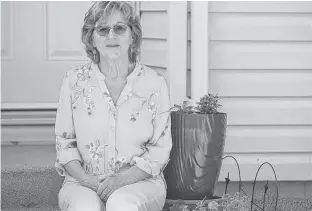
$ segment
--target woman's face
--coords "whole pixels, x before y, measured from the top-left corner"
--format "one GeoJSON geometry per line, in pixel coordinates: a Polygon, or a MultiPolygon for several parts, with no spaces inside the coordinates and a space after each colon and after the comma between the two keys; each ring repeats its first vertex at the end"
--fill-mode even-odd
{"type": "Polygon", "coordinates": [[[108,57],[111,59],[117,59],[123,56],[128,56],[128,52],[129,46],[132,42],[131,30],[126,21],[123,15],[120,11],[116,10],[111,15],[108,19],[101,23],[97,24],[93,34],[94,40],[94,46],[99,52],[101,57],[103,56],[108,57]]]}

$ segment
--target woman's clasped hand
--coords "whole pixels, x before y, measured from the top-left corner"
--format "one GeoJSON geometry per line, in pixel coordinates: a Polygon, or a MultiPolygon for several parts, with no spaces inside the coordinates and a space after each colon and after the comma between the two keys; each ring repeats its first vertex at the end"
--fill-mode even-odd
{"type": "Polygon", "coordinates": [[[97,190],[97,193],[102,200],[107,201],[108,197],[116,190],[122,187],[123,186],[122,179],[117,175],[111,175],[113,176],[108,176],[103,179],[100,180],[99,186],[97,190]]]}

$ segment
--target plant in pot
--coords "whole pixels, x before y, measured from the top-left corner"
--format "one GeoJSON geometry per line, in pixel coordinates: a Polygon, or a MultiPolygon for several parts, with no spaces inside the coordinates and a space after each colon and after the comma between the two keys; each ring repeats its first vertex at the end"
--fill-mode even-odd
{"type": "Polygon", "coordinates": [[[172,200],[180,199],[185,200],[201,200],[204,198],[211,199],[216,198],[213,196],[214,188],[219,176],[222,161],[227,122],[227,114],[218,112],[218,108],[220,107],[218,95],[209,94],[202,97],[196,106],[191,106],[187,101],[183,101],[182,105],[174,105],[175,110],[171,111],[171,128],[173,145],[170,156],[170,161],[164,171],[164,175],[167,183],[167,199],[172,200]]]}

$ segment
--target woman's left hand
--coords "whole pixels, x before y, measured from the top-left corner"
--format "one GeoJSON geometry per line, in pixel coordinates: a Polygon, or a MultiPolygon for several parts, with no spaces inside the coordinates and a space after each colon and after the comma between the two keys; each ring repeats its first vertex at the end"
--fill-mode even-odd
{"type": "Polygon", "coordinates": [[[97,193],[102,200],[107,201],[110,195],[116,190],[122,187],[123,186],[122,179],[118,178],[121,176],[117,175],[111,175],[113,176],[109,176],[106,178],[101,182],[97,191],[97,193]]]}

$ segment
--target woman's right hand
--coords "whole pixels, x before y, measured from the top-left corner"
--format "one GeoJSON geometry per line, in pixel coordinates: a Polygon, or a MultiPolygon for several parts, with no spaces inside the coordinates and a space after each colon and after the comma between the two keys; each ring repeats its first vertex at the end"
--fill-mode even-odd
{"type": "MultiPolygon", "coordinates": [[[[100,185],[109,175],[110,174],[104,174],[95,176],[86,174],[84,174],[79,180],[79,181],[81,185],[89,188],[96,192],[97,192],[98,189],[100,185]]],[[[127,164],[120,168],[120,172],[128,170],[131,167],[130,164],[127,164]]]]}
{"type": "Polygon", "coordinates": [[[80,181],[81,185],[89,188],[96,192],[97,192],[98,189],[101,182],[106,178],[107,178],[107,175],[96,175],[98,176],[88,175],[86,174],[80,181]]]}

